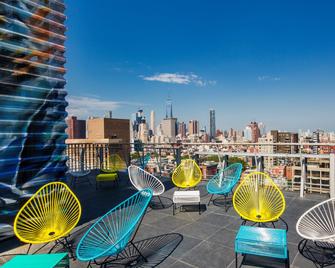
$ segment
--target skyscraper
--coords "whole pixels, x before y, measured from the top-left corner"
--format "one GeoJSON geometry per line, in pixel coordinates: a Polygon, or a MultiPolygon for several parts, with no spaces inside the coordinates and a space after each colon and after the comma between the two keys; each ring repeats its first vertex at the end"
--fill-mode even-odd
{"type": "Polygon", "coordinates": [[[150,130],[153,135],[155,132],[155,112],[152,110],[150,114],[150,130]]]}
{"type": "Polygon", "coordinates": [[[162,127],[163,135],[169,138],[171,140],[169,141],[174,141],[176,136],[176,125],[177,119],[175,118],[164,118],[162,122],[162,127]]]}
{"type": "Polygon", "coordinates": [[[199,121],[195,120],[190,120],[189,122],[189,126],[188,131],[189,129],[189,135],[198,135],[199,133],[199,121]]]}
{"type": "Polygon", "coordinates": [[[132,127],[133,139],[137,139],[139,138],[140,124],[144,123],[146,122],[144,114],[142,109],[138,109],[138,110],[135,115],[134,121],[132,123],[132,127]]]}
{"type": "Polygon", "coordinates": [[[179,134],[181,138],[185,138],[186,136],[186,124],[183,122],[179,122],[178,125],[178,136],[179,134]]]}
{"type": "Polygon", "coordinates": [[[261,121],[258,125],[258,127],[260,131],[260,136],[262,137],[266,135],[266,127],[264,123],[262,122],[261,121]]]}
{"type": "Polygon", "coordinates": [[[211,140],[215,138],[216,130],[215,115],[215,111],[214,109],[210,109],[210,132],[209,139],[211,140]]]}
{"type": "Polygon", "coordinates": [[[166,102],[166,118],[173,118],[172,103],[172,101],[170,97],[169,97],[166,102]]]}
{"type": "Polygon", "coordinates": [[[251,125],[247,125],[245,128],[244,133],[244,137],[247,141],[251,141],[252,139],[252,130],[250,126],[251,125]]]}

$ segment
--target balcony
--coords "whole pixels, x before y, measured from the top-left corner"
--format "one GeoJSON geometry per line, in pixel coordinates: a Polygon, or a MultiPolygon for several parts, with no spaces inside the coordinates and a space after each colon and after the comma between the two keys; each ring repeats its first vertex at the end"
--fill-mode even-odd
{"type": "MultiPolygon", "coordinates": [[[[142,263],[143,267],[190,267],[235,267],[234,241],[236,233],[242,222],[240,218],[231,206],[227,213],[220,202],[214,205],[207,206],[209,199],[204,182],[200,183],[199,189],[201,193],[201,215],[198,215],[197,211],[181,212],[173,216],[171,204],[172,195],[175,189],[171,182],[170,178],[165,178],[164,183],[167,190],[164,194],[162,199],[167,209],[149,209],[143,220],[136,237],[136,244],[146,255],[148,263],[142,263]]],[[[83,213],[79,225],[72,233],[70,237],[74,249],[79,240],[89,226],[110,209],[135,192],[134,188],[130,185],[128,175],[123,173],[120,179],[120,187],[108,185],[98,190],[86,183],[78,183],[74,189],[83,207],[83,213]]],[[[304,211],[327,198],[327,195],[309,194],[303,199],[299,198],[299,194],[295,192],[285,191],[285,197],[287,205],[283,218],[289,225],[287,235],[291,267],[315,267],[313,263],[301,255],[298,251],[298,245],[301,240],[295,229],[296,221],[304,211]]],[[[1,243],[1,255],[25,253],[28,245],[22,245],[14,238],[1,243]]],[[[251,264],[259,265],[264,261],[276,264],[274,260],[256,257],[249,260],[251,264]]],[[[86,267],[83,262],[71,260],[71,267],[86,267]]],[[[92,171],[89,178],[94,185],[96,171],[92,171]]],[[[51,244],[38,251],[47,253],[50,248],[51,244]]],[[[33,250],[37,250],[40,246],[33,246],[33,250]]],[[[4,260],[9,259],[9,256],[3,256],[4,260]]],[[[58,247],[54,252],[60,251],[58,247]]],[[[273,267],[284,267],[279,265],[273,267]]],[[[278,228],[282,227],[276,224],[278,228]]]]}
{"type": "MultiPolygon", "coordinates": [[[[71,234],[70,239],[71,248],[76,249],[80,239],[90,226],[113,207],[136,192],[130,181],[126,171],[119,172],[120,182],[118,186],[108,183],[96,190],[94,186],[96,176],[99,172],[100,163],[114,153],[118,153],[129,163],[140,164],[139,156],[150,153],[152,157],[148,164],[147,169],[161,178],[167,191],[161,196],[165,209],[155,209],[149,208],[137,233],[135,243],[147,259],[148,263],[140,262],[133,265],[139,267],[235,267],[235,260],[234,245],[236,234],[243,222],[230,203],[226,213],[222,200],[218,199],[213,204],[207,205],[210,197],[206,189],[207,180],[211,177],[210,172],[197,187],[200,191],[201,201],[201,216],[194,206],[185,207],[185,211],[173,215],[172,208],[172,193],[177,189],[171,181],[171,172],[175,167],[178,160],[187,156],[195,158],[201,166],[209,163],[205,155],[212,160],[214,155],[223,154],[219,158],[222,163],[229,160],[224,155],[256,158],[255,167],[262,167],[256,160],[263,154],[253,154],[247,153],[243,150],[227,149],[225,145],[210,145],[214,147],[221,146],[218,152],[214,152],[211,148],[203,149],[206,144],[146,144],[141,152],[133,152],[134,144],[69,144],[66,151],[69,158],[68,165],[75,169],[90,169],[90,173],[87,177],[90,183],[84,180],[72,185],[73,178],[68,175],[66,181],[72,188],[82,204],[83,213],[78,225],[71,234]],[[84,165],[79,164],[82,160],[84,165]]],[[[298,252],[299,243],[303,240],[296,232],[296,224],[298,219],[306,210],[328,198],[330,194],[319,194],[325,190],[312,179],[307,181],[303,192],[303,198],[300,197],[300,186],[296,192],[293,184],[286,184],[282,186],[287,206],[282,218],[288,225],[287,239],[291,267],[315,267],[308,251],[298,252]]],[[[27,251],[28,246],[21,243],[15,237],[2,242],[1,253],[3,263],[12,258],[12,254],[21,254],[27,251]]],[[[246,264],[251,265],[270,267],[285,267],[274,259],[254,256],[244,259],[246,264]]],[[[31,247],[31,252],[46,253],[53,247],[49,244],[41,249],[41,245],[31,247]]],[[[124,263],[131,262],[136,254],[130,248],[128,254],[123,258],[124,263]]],[[[86,263],[71,259],[71,267],[86,267],[86,263]]],[[[319,254],[322,250],[311,242],[309,246],[319,254]]],[[[275,222],[275,228],[284,229],[285,225],[281,222],[275,222]]],[[[51,252],[62,252],[62,247],[57,247],[51,252]]],[[[293,153],[288,159],[296,157],[293,153]]],[[[237,261],[242,262],[242,256],[237,261]]],[[[273,227],[267,223],[266,227],[273,227]]],[[[251,172],[247,168],[246,173],[251,172]]]]}

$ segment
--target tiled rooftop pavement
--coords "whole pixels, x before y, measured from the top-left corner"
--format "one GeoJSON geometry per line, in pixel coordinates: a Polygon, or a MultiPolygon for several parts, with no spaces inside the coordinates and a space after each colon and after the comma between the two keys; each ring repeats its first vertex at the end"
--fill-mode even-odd
{"type": "MultiPolygon", "coordinates": [[[[204,182],[199,187],[201,194],[202,212],[199,216],[197,211],[180,212],[173,216],[171,206],[174,189],[169,180],[165,179],[166,191],[163,196],[163,201],[167,208],[163,209],[148,209],[135,239],[137,245],[148,259],[148,263],[137,263],[137,267],[186,267],[214,268],[219,267],[235,267],[234,240],[241,221],[231,206],[227,213],[219,201],[214,205],[206,206],[209,199],[204,182]]],[[[75,190],[82,204],[83,213],[80,223],[71,236],[74,247],[91,222],[105,213],[121,201],[136,191],[130,184],[125,173],[121,177],[121,182],[119,187],[108,185],[103,186],[98,190],[86,183],[77,185],[75,190]]],[[[289,228],[287,237],[290,257],[291,267],[308,268],[315,267],[313,263],[302,256],[298,251],[298,244],[301,239],[295,231],[295,224],[300,215],[310,207],[327,198],[327,195],[307,195],[304,199],[300,199],[297,192],[285,192],[287,207],[283,218],[288,224],[289,228]]],[[[1,244],[1,254],[26,252],[27,245],[22,245],[15,239],[11,239],[1,244]]],[[[77,261],[71,261],[71,267],[86,267],[88,264],[77,261]]],[[[260,263],[267,260],[259,257],[249,258],[250,263],[260,263]]],[[[272,267],[285,267],[270,260],[272,267]]],[[[129,261],[132,252],[130,248],[125,259],[129,261]]],[[[50,246],[46,246],[39,252],[47,252],[50,246]]],[[[94,174],[91,174],[91,181],[94,182],[94,174]]],[[[269,268],[269,263],[264,265],[269,268]]],[[[279,228],[281,223],[276,224],[279,228]]]]}

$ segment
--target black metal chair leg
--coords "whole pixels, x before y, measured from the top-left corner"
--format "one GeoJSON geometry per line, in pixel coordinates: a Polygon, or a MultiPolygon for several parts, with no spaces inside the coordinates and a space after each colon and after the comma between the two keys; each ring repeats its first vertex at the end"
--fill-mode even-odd
{"type": "Polygon", "coordinates": [[[214,195],[215,194],[212,194],[210,199],[207,205],[208,207],[210,205],[210,201],[211,202],[214,195]]]}
{"type": "Polygon", "coordinates": [[[280,217],[279,216],[279,220],[281,220],[285,225],[286,231],[288,231],[288,225],[284,219],[280,217]]]}
{"type": "Polygon", "coordinates": [[[65,244],[64,242],[66,248],[67,248],[70,254],[70,257],[74,260],[76,260],[76,257],[71,246],[71,245],[67,239],[67,237],[64,238],[65,242],[65,244]]]}
{"type": "Polygon", "coordinates": [[[32,244],[29,244],[28,249],[26,254],[28,254],[31,248],[32,244]]]}
{"type": "Polygon", "coordinates": [[[143,256],[143,255],[133,242],[132,241],[130,242],[131,244],[139,254],[144,260],[146,262],[148,262],[147,258],[143,256]]]}
{"type": "Polygon", "coordinates": [[[157,196],[161,204],[163,209],[165,208],[165,207],[160,197],[161,196],[157,196]]]}

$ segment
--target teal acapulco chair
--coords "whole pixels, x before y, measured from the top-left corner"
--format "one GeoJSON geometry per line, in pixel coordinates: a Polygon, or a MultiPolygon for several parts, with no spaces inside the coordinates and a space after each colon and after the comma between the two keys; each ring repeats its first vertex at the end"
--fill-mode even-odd
{"type": "Polygon", "coordinates": [[[213,199],[214,195],[223,195],[225,199],[225,209],[227,212],[227,196],[232,192],[234,187],[239,180],[241,175],[242,169],[242,164],[240,163],[235,163],[228,166],[228,167],[224,169],[220,169],[219,172],[210,179],[207,185],[207,190],[210,195],[211,193],[211,197],[208,203],[208,205],[209,205],[211,201],[215,201],[213,199]]]}
{"type": "Polygon", "coordinates": [[[80,261],[88,261],[88,267],[90,267],[92,261],[99,265],[104,265],[109,257],[115,257],[112,261],[117,261],[118,255],[126,248],[128,244],[131,244],[140,257],[147,261],[133,242],[133,240],[153,194],[152,190],[147,188],[136,193],[109,211],[90,227],[81,239],[77,247],[76,252],[77,256],[80,261]],[[99,263],[97,259],[105,258],[105,260],[99,263]]]}
{"type": "Polygon", "coordinates": [[[145,169],[149,162],[151,158],[151,157],[150,153],[149,153],[145,155],[143,161],[142,169],[145,169]]]}

